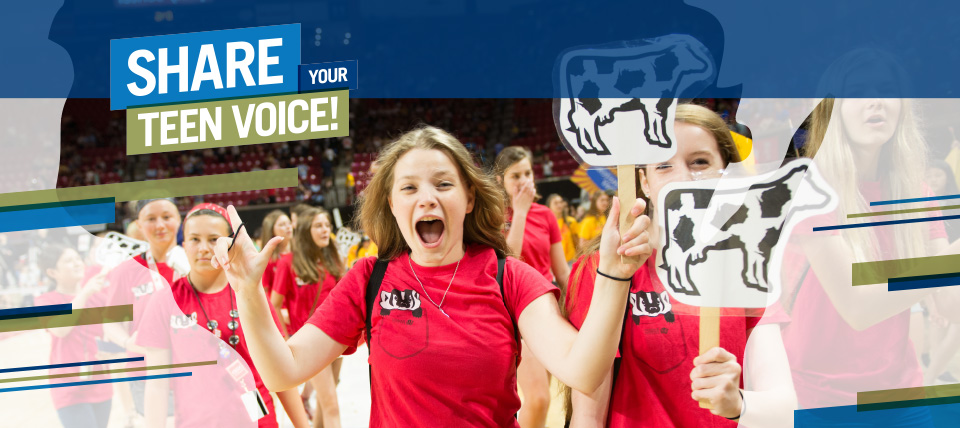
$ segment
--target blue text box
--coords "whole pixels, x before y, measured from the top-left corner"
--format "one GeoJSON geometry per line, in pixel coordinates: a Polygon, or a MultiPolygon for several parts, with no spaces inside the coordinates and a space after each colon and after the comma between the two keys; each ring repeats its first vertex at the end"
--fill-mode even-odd
{"type": "Polygon", "coordinates": [[[129,107],[239,97],[247,97],[298,92],[297,72],[300,61],[300,24],[282,25],[112,40],[110,48],[110,66],[111,110],[124,109],[129,107]]]}
{"type": "Polygon", "coordinates": [[[5,232],[56,228],[89,225],[115,222],[115,204],[112,202],[81,205],[62,206],[47,208],[0,212],[0,232],[5,232]]]}
{"type": "Polygon", "coordinates": [[[358,80],[357,76],[358,70],[357,60],[344,61],[313,64],[306,64],[300,65],[299,78],[299,90],[303,92],[333,89],[344,89],[357,90],[358,80]]]}

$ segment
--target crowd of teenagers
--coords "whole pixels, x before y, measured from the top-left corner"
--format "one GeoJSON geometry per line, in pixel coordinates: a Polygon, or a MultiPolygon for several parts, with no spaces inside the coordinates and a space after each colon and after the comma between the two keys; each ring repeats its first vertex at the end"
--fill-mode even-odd
{"type": "MultiPolygon", "coordinates": [[[[813,108],[804,151],[836,193],[837,209],[805,219],[785,239],[782,298],[765,309],[721,309],[718,346],[702,353],[699,310],[672,300],[656,272],[664,260],[657,200],[667,184],[720,177],[743,159],[724,120],[709,108],[681,103],[675,110],[676,153],[669,161],[636,166],[639,199],[629,207],[607,192],[596,192],[582,220],[572,220],[562,197],[540,199],[533,178],[533,155],[522,146],[501,149],[491,171],[482,171],[460,140],[440,128],[422,125],[399,136],[380,150],[373,177],[358,202],[355,224],[367,237],[341,255],[333,239],[331,215],[323,209],[297,205],[292,212],[274,211],[263,220],[257,240],[236,209],[202,202],[182,217],[169,198],[139,201],[136,223],[150,249],[109,270],[87,269],[80,254],[66,247],[44,251],[44,271],[57,286],[41,300],[47,304],[72,302],[75,307],[133,304],[133,322],[54,329],[51,358],[94,359],[93,337],[100,335],[129,356],[143,356],[147,366],[166,366],[216,361],[206,369],[192,367],[192,376],[150,379],[114,389],[101,385],[78,394],[65,387],[51,392],[64,426],[106,426],[113,391],[122,391],[149,426],[162,427],[172,418],[176,427],[245,426],[277,426],[275,397],[294,426],[341,427],[337,391],[340,357],[368,345],[371,402],[370,427],[544,427],[551,400],[551,375],[563,384],[567,424],[572,427],[704,427],[865,426],[856,407],[858,392],[922,386],[924,373],[911,339],[911,310],[933,313],[945,342],[928,348],[927,384],[938,378],[960,342],[949,307],[960,298],[950,288],[889,292],[883,287],[853,287],[853,263],[958,253],[942,221],[915,222],[893,228],[858,228],[813,233],[814,227],[843,223],[848,214],[876,211],[868,202],[956,192],[952,178],[926,173],[927,154],[911,100],[872,98],[871,88],[900,84],[898,66],[882,53],[857,50],[830,67],[822,86],[862,84],[863,99],[825,99],[813,108]],[[795,418],[796,408],[812,411],[795,418]]],[[[883,426],[933,427],[933,416],[925,406],[882,413],[883,426]]],[[[921,219],[940,215],[931,210],[898,215],[921,219]]]]}

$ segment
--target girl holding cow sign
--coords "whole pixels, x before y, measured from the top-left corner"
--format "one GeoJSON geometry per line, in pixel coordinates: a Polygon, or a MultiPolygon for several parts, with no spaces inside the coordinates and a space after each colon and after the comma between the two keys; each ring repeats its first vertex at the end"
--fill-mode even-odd
{"type": "MultiPolygon", "coordinates": [[[[520,351],[518,343],[521,334],[533,355],[557,378],[579,391],[592,392],[599,386],[616,353],[622,309],[627,303],[627,283],[612,278],[631,277],[639,265],[621,263],[620,255],[640,256],[648,253],[642,202],[630,208],[630,218],[639,220],[625,232],[626,245],[621,245],[615,221],[608,221],[599,250],[598,266],[604,275],[595,284],[592,304],[596,310],[586,317],[579,333],[561,316],[557,303],[558,289],[533,268],[510,257],[503,232],[504,201],[495,181],[480,171],[463,145],[449,134],[437,128],[425,127],[406,133],[379,154],[379,169],[361,200],[359,217],[364,229],[379,246],[380,262],[373,258],[362,259],[341,280],[304,326],[286,342],[280,332],[270,326],[269,304],[259,283],[262,273],[281,237],[270,240],[259,253],[243,229],[237,232],[235,240],[224,238],[217,243],[215,263],[223,267],[237,294],[241,321],[251,347],[253,360],[270,390],[286,390],[311,378],[344,352],[352,352],[364,336],[370,347],[372,407],[370,425],[398,427],[447,426],[469,427],[518,426],[515,416],[520,404],[516,388],[516,369],[520,351]]],[[[231,223],[239,227],[241,220],[235,209],[229,208],[231,223]]],[[[620,208],[614,200],[612,220],[620,208]]]]}
{"type": "MultiPolygon", "coordinates": [[[[635,275],[624,278],[630,282],[630,294],[623,325],[618,362],[608,367],[604,383],[593,393],[572,392],[572,427],[592,427],[737,426],[738,420],[751,427],[782,427],[791,424],[795,400],[788,366],[778,326],[766,322],[778,315],[770,314],[760,323],[761,309],[752,314],[743,309],[723,309],[719,329],[719,346],[698,355],[701,323],[697,310],[672,299],[656,273],[656,254],[662,252],[658,210],[651,205],[659,200],[661,190],[669,183],[720,177],[723,169],[740,158],[726,124],[717,114],[700,106],[686,104],[676,106],[674,132],[677,152],[667,161],[641,166],[638,179],[653,220],[644,220],[644,225],[653,225],[642,232],[652,248],[652,256],[641,258],[642,265],[635,275]],[[750,365],[742,379],[742,364],[745,353],[763,363],[750,365]]],[[[565,304],[570,321],[580,327],[593,306],[594,287],[600,277],[595,271],[598,261],[597,249],[609,231],[605,229],[600,239],[587,243],[573,269],[565,304]]]]}

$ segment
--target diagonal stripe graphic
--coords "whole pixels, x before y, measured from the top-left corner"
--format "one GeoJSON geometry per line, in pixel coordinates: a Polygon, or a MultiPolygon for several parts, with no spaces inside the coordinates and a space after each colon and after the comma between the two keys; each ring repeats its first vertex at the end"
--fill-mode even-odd
{"type": "Polygon", "coordinates": [[[74,377],[100,375],[118,373],[123,373],[141,371],[145,371],[191,367],[210,365],[217,365],[217,360],[208,361],[149,366],[95,371],[59,374],[55,375],[33,376],[16,378],[0,379],[0,383],[22,382],[49,379],[54,379],[74,377]]]}
{"type": "Polygon", "coordinates": [[[180,373],[123,378],[76,382],[51,384],[6,388],[0,388],[0,393],[30,390],[47,389],[98,384],[126,382],[155,379],[192,376],[192,372],[180,373]]]}
{"type": "Polygon", "coordinates": [[[279,188],[294,187],[298,185],[298,168],[281,169],[174,178],[123,183],[115,183],[92,186],[86,186],[0,194],[0,207],[7,207],[113,197],[118,202],[169,197],[178,197],[279,188]]]}
{"type": "Polygon", "coordinates": [[[82,325],[132,321],[133,317],[133,304],[124,305],[77,309],[69,314],[10,320],[0,323],[0,332],[7,332],[82,325]]]}
{"type": "Polygon", "coordinates": [[[47,365],[29,366],[12,368],[0,369],[0,373],[4,373],[26,371],[40,370],[44,369],[57,368],[75,367],[93,365],[143,361],[145,357],[135,357],[131,358],[126,358],[90,361],[58,364],[47,365]]]}
{"type": "Polygon", "coordinates": [[[39,306],[4,309],[0,310],[0,320],[14,319],[35,317],[53,315],[67,314],[72,312],[72,304],[69,303],[63,304],[39,306]]]}

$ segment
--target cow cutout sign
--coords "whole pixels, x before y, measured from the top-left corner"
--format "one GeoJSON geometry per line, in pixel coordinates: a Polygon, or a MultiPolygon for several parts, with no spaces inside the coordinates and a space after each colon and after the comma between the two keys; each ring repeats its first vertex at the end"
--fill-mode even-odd
{"type": "Polygon", "coordinates": [[[807,158],[793,161],[774,171],[759,176],[670,183],[661,190],[657,206],[661,231],[660,240],[663,251],[657,255],[657,275],[672,299],[691,307],[730,308],[764,308],[777,301],[781,295],[780,276],[784,247],[791,231],[803,219],[832,211],[836,205],[836,196],[807,158]],[[726,180],[722,190],[716,190],[720,180],[726,180]]]}
{"type": "Polygon", "coordinates": [[[582,164],[593,166],[638,165],[665,161],[673,156],[676,150],[673,126],[677,99],[689,92],[697,92],[715,79],[714,61],[705,46],[693,37],[686,35],[667,35],[659,38],[567,50],[557,61],[557,81],[559,98],[554,101],[554,118],[560,137],[572,155],[582,164]]]}
{"type": "MultiPolygon", "coordinates": [[[[598,167],[617,166],[618,194],[621,206],[619,224],[621,232],[628,229],[631,223],[628,217],[629,210],[636,202],[636,165],[661,162],[672,158],[676,152],[674,122],[677,99],[689,92],[697,92],[715,79],[715,63],[704,45],[690,35],[667,35],[659,38],[572,49],[563,53],[557,63],[555,80],[560,98],[554,100],[554,121],[561,139],[568,150],[580,163],[598,167]]],[[[632,259],[623,255],[623,261],[632,259]]]]}

